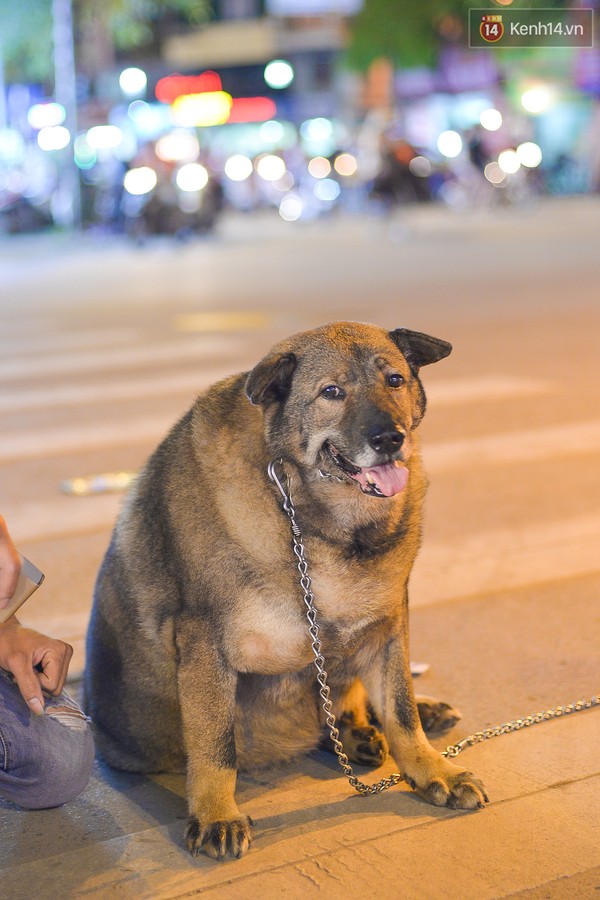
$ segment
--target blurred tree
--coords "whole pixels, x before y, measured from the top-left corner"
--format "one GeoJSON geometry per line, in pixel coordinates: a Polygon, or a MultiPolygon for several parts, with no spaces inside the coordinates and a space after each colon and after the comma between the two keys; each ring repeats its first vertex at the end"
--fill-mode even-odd
{"type": "Polygon", "coordinates": [[[12,0],[0,0],[0,41],[3,52],[6,82],[26,80],[36,82],[44,81],[53,70],[52,39],[51,0],[20,0],[16,3],[12,0]]]}
{"type": "MultiPolygon", "coordinates": [[[[422,2],[415,0],[365,0],[362,9],[350,24],[350,37],[347,55],[347,64],[355,70],[367,72],[375,60],[386,58],[396,67],[407,68],[426,66],[435,66],[438,50],[443,43],[464,41],[466,36],[468,9],[474,7],[473,0],[429,0],[422,2]]],[[[562,7],[570,5],[570,0],[545,0],[538,5],[546,7],[562,7]]],[[[529,0],[517,0],[509,8],[528,7],[535,5],[529,0]]],[[[503,6],[494,7],[492,0],[478,5],[487,8],[494,8],[501,14],[503,6]]]]}
{"type": "MultiPolygon", "coordinates": [[[[163,29],[180,25],[202,25],[210,19],[212,8],[210,0],[73,0],[78,61],[88,74],[95,74],[114,61],[115,50],[132,51],[139,48],[153,50],[158,48],[163,29]]],[[[3,49],[6,81],[53,82],[52,11],[52,0],[0,0],[0,41],[3,49]]]]}

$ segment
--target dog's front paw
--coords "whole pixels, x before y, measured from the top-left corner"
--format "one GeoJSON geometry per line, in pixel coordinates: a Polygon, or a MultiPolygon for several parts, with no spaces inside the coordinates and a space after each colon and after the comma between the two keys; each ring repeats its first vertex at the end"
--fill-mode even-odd
{"type": "Polygon", "coordinates": [[[197,856],[201,851],[214,859],[221,861],[232,858],[239,859],[247,852],[252,842],[253,821],[247,815],[231,820],[210,822],[205,825],[193,814],[188,821],[185,836],[187,847],[191,854],[197,856]]]}
{"type": "Polygon", "coordinates": [[[424,732],[431,734],[444,734],[457,724],[462,716],[460,712],[449,704],[430,697],[418,696],[416,698],[418,712],[424,732]]]}
{"type": "Polygon", "coordinates": [[[489,800],[481,780],[471,773],[452,765],[450,769],[446,769],[436,775],[426,784],[420,786],[409,778],[405,779],[426,802],[436,806],[460,809],[472,810],[482,808],[489,800]]]}

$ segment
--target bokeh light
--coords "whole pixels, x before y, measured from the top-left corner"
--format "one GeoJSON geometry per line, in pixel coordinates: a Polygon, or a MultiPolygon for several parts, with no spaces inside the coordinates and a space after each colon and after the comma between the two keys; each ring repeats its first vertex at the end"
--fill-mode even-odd
{"type": "Polygon", "coordinates": [[[264,70],[264,79],[268,86],[274,89],[283,89],[289,86],[294,81],[294,70],[290,63],[284,60],[279,59],[269,62],[264,70]]]}
{"type": "Polygon", "coordinates": [[[90,169],[95,165],[98,160],[97,151],[89,143],[85,134],[80,134],[75,137],[73,150],[74,156],[74,160],[78,168],[84,170],[90,169]]]}
{"type": "Polygon", "coordinates": [[[54,102],[48,102],[46,103],[34,104],[29,110],[27,114],[27,120],[29,125],[36,130],[40,130],[45,127],[49,127],[62,125],[66,118],[66,110],[62,104],[54,102]]]}
{"type": "Polygon", "coordinates": [[[552,102],[552,95],[550,90],[543,86],[537,86],[529,89],[524,92],[521,97],[521,103],[524,109],[531,114],[538,115],[548,110],[552,102]]]}
{"type": "Polygon", "coordinates": [[[506,174],[502,170],[497,162],[490,162],[485,166],[484,173],[485,178],[492,184],[497,187],[503,187],[507,182],[506,174]]]}
{"type": "Polygon", "coordinates": [[[334,170],[340,175],[344,177],[350,177],[356,173],[358,169],[358,165],[356,157],[349,153],[341,153],[334,159],[334,170]]]}
{"type": "Polygon", "coordinates": [[[498,157],[498,165],[503,172],[507,174],[515,174],[520,169],[521,164],[515,150],[508,149],[501,152],[498,157]]]}
{"type": "Polygon", "coordinates": [[[431,174],[432,168],[430,161],[425,156],[417,156],[409,161],[409,170],[414,176],[426,178],[431,174]]]}
{"type": "Polygon", "coordinates": [[[341,190],[339,183],[332,179],[327,178],[315,183],[313,191],[315,196],[320,200],[326,202],[334,202],[339,197],[341,190]]]}
{"type": "Polygon", "coordinates": [[[494,108],[488,108],[481,113],[480,118],[480,123],[483,128],[489,131],[498,131],[502,125],[503,120],[501,112],[494,108]]]}
{"type": "Polygon", "coordinates": [[[272,182],[277,181],[282,178],[286,170],[286,166],[284,160],[280,157],[273,155],[267,154],[260,157],[256,164],[256,169],[258,174],[263,180],[272,182]]]}
{"type": "Polygon", "coordinates": [[[441,133],[438,138],[437,145],[439,152],[444,156],[448,158],[455,158],[462,152],[462,140],[459,134],[456,131],[448,130],[441,133]]]}
{"type": "Polygon", "coordinates": [[[319,156],[311,159],[308,164],[308,170],[311,176],[317,179],[322,179],[327,177],[331,172],[331,164],[327,158],[319,156]]]}
{"type": "Polygon", "coordinates": [[[138,196],[146,194],[153,190],[157,183],[157,173],[150,167],[144,166],[129,170],[125,175],[124,180],[124,188],[130,194],[138,196]]]}
{"type": "Polygon", "coordinates": [[[276,120],[269,120],[262,124],[259,131],[261,139],[270,144],[279,144],[285,137],[285,129],[282,123],[276,120]]]}
{"type": "Polygon", "coordinates": [[[199,150],[199,144],[198,139],[195,134],[185,129],[175,129],[175,130],[162,136],[157,142],[155,148],[157,157],[165,162],[192,162],[198,156],[199,150]]]}
{"type": "Polygon", "coordinates": [[[190,192],[196,192],[202,190],[208,182],[209,178],[208,172],[205,167],[198,163],[188,163],[180,168],[177,172],[175,180],[178,188],[183,191],[190,192]]]}
{"type": "Polygon", "coordinates": [[[61,150],[67,147],[71,139],[70,133],[68,129],[60,124],[56,126],[48,126],[44,127],[38,132],[37,141],[40,148],[45,151],[56,151],[61,150]]]}
{"type": "Polygon", "coordinates": [[[119,77],[119,85],[124,94],[129,97],[135,97],[144,93],[147,85],[147,77],[144,71],[137,67],[128,67],[122,71],[119,77]]]}
{"type": "Polygon", "coordinates": [[[303,202],[300,196],[294,193],[290,193],[282,199],[279,208],[279,215],[286,221],[292,222],[297,220],[301,217],[303,210],[303,202]]]}
{"type": "Polygon", "coordinates": [[[534,168],[540,165],[542,161],[542,152],[540,146],[533,142],[524,142],[517,147],[516,154],[521,165],[530,168],[534,168]]]}
{"type": "Polygon", "coordinates": [[[231,95],[223,91],[215,91],[198,94],[184,95],[176,98],[172,107],[174,117],[180,125],[188,127],[208,127],[226,123],[229,118],[233,103],[231,95]]]}
{"type": "Polygon", "coordinates": [[[91,127],[88,131],[86,136],[89,145],[95,149],[105,149],[107,150],[114,149],[121,143],[123,136],[121,129],[114,125],[99,125],[91,127]]]}
{"type": "Polygon", "coordinates": [[[242,154],[235,154],[228,158],[225,164],[224,169],[226,175],[231,181],[240,182],[245,180],[250,177],[253,171],[253,165],[251,159],[242,154]]]}

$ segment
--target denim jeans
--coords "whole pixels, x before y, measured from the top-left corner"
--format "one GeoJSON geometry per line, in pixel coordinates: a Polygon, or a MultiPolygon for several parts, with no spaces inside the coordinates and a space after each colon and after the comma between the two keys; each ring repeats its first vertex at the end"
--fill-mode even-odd
{"type": "Polygon", "coordinates": [[[38,717],[31,712],[9,674],[0,669],[0,795],[26,809],[41,809],[59,806],[77,796],[87,784],[94,759],[94,746],[88,719],[69,695],[64,691],[57,697],[46,697],[45,714],[38,717]]]}

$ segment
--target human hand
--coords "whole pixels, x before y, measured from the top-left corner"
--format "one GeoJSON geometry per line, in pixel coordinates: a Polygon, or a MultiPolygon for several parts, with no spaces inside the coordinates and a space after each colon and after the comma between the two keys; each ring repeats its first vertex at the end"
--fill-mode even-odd
{"type": "Polygon", "coordinates": [[[42,715],[44,710],[44,700],[43,691],[53,695],[58,695],[64,686],[73,649],[70,645],[60,640],[54,639],[24,627],[13,617],[4,626],[0,626],[0,667],[12,673],[23,698],[35,715],[42,715]]]}
{"type": "Polygon", "coordinates": [[[11,598],[15,591],[21,567],[21,562],[18,554],[10,537],[6,523],[2,516],[0,516],[0,609],[6,608],[9,604],[11,598]]]}

